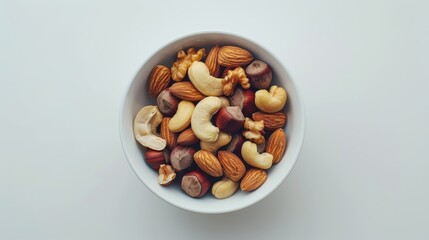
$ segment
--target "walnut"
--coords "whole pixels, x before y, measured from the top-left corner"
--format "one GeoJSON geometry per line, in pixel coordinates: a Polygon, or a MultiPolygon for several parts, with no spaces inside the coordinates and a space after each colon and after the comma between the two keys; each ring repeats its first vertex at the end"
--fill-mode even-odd
{"type": "Polygon", "coordinates": [[[243,68],[239,67],[238,67],[233,70],[229,70],[226,75],[222,81],[224,85],[223,87],[223,91],[226,96],[230,96],[234,91],[235,87],[239,82],[244,90],[250,88],[250,84],[245,72],[243,68]]]}
{"type": "Polygon", "coordinates": [[[246,131],[243,131],[243,136],[247,139],[257,144],[263,144],[265,141],[265,139],[263,135],[259,132],[252,131],[248,130],[244,130],[246,131]]]}
{"type": "Polygon", "coordinates": [[[180,81],[184,79],[186,75],[188,69],[194,61],[200,61],[203,57],[205,53],[205,49],[203,48],[200,49],[196,52],[194,48],[189,48],[186,53],[182,50],[177,53],[177,58],[176,62],[174,62],[172,67],[171,68],[171,76],[174,81],[180,81]]]}
{"type": "Polygon", "coordinates": [[[257,121],[253,121],[252,119],[246,117],[245,119],[244,128],[249,130],[259,132],[259,131],[263,131],[264,127],[264,120],[257,121]]]}
{"type": "Polygon", "coordinates": [[[264,122],[263,120],[259,121],[253,121],[253,120],[249,118],[245,118],[244,128],[248,130],[243,131],[243,136],[247,139],[254,142],[259,145],[264,143],[265,139],[263,135],[264,133],[264,122]]]}

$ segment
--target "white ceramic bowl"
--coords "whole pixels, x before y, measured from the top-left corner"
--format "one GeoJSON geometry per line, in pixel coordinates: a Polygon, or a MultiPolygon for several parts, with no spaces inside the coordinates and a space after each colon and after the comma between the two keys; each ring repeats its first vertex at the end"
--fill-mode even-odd
{"type": "Polygon", "coordinates": [[[179,38],[162,47],[151,56],[140,69],[127,90],[124,97],[120,112],[120,135],[123,148],[130,165],[138,177],[151,191],[162,199],[180,208],[195,212],[206,213],[221,213],[235,211],[249,206],[263,199],[271,193],[286,179],[299,156],[304,137],[305,123],[305,116],[303,102],[294,83],[280,62],[264,48],[248,39],[227,33],[211,33],[199,33],[179,38]],[[255,59],[261,59],[270,65],[273,70],[273,84],[279,85],[285,88],[288,94],[286,109],[288,120],[285,130],[287,135],[287,149],[281,162],[268,170],[268,179],[258,190],[248,193],[239,191],[230,198],[219,200],[214,198],[209,191],[203,198],[195,199],[188,196],[180,189],[180,182],[165,188],[157,183],[158,173],[149,167],[144,161],[143,149],[135,139],[133,133],[133,122],[137,112],[145,105],[156,105],[156,101],[148,95],[148,77],[154,65],[161,64],[170,67],[173,62],[178,51],[190,47],[205,47],[208,52],[210,47],[216,44],[223,45],[235,45],[247,49],[254,55],[255,59]]]}

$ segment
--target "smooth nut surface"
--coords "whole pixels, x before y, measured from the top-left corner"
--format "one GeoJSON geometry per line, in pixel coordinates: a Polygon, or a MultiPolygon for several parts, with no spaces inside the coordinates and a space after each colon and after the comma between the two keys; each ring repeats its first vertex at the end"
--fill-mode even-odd
{"type": "Polygon", "coordinates": [[[223,179],[215,183],[212,187],[212,195],[218,199],[222,199],[227,198],[233,195],[237,190],[239,186],[239,183],[231,180],[232,179],[226,178],[223,179]]]}
{"type": "Polygon", "coordinates": [[[219,135],[219,128],[215,126],[211,123],[211,119],[214,114],[220,109],[222,105],[222,101],[217,97],[206,97],[197,104],[193,112],[191,122],[191,126],[194,133],[201,141],[211,142],[215,142],[219,135]]]}
{"type": "Polygon", "coordinates": [[[166,141],[156,135],[156,131],[157,127],[162,121],[163,117],[156,106],[149,105],[142,108],[137,114],[134,121],[134,134],[136,139],[140,144],[144,146],[158,151],[163,150],[166,146],[166,141]]]}
{"type": "Polygon", "coordinates": [[[188,74],[190,80],[195,87],[202,93],[207,96],[219,96],[223,95],[223,88],[222,79],[211,76],[208,67],[202,62],[193,62],[189,69],[188,74]]]}
{"type": "Polygon", "coordinates": [[[273,156],[270,154],[265,152],[261,154],[257,151],[257,144],[250,141],[247,141],[243,143],[241,151],[242,156],[245,161],[250,165],[254,167],[264,169],[268,169],[272,166],[273,156]]]}
{"type": "Polygon", "coordinates": [[[230,134],[223,132],[219,132],[219,135],[216,141],[215,142],[211,142],[201,141],[200,144],[201,149],[209,151],[213,153],[214,153],[220,148],[227,145],[230,141],[231,141],[232,137],[230,134]]]}
{"type": "Polygon", "coordinates": [[[269,113],[273,113],[281,111],[285,104],[287,99],[287,94],[284,88],[280,87],[274,85],[274,86],[271,87],[269,93],[268,91],[264,89],[258,90],[255,94],[255,103],[257,108],[264,112],[269,113]]]}
{"type": "Polygon", "coordinates": [[[188,101],[183,100],[179,103],[178,108],[176,114],[172,117],[169,123],[169,129],[173,132],[179,132],[185,129],[190,125],[191,121],[191,119],[195,106],[193,103],[188,101]]]}

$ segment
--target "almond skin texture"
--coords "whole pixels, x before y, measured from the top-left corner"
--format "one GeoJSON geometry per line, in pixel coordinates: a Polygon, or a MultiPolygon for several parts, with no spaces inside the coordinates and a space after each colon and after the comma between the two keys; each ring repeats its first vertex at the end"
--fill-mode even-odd
{"type": "Polygon", "coordinates": [[[183,82],[177,82],[175,83],[169,88],[172,94],[181,99],[193,102],[202,100],[206,96],[196,89],[194,85],[190,82],[185,81],[183,82]]]}
{"type": "Polygon", "coordinates": [[[224,46],[220,48],[218,56],[218,62],[221,66],[233,68],[246,65],[250,63],[253,59],[253,57],[251,53],[244,49],[239,47],[233,46],[224,46]]]}
{"type": "Polygon", "coordinates": [[[172,150],[177,144],[177,134],[171,131],[168,126],[169,123],[171,118],[167,117],[164,117],[161,123],[160,133],[162,138],[166,140],[168,149],[172,150]]]}
{"type": "Polygon", "coordinates": [[[219,161],[214,154],[206,150],[200,150],[194,154],[194,160],[198,166],[202,170],[209,175],[215,177],[219,177],[223,175],[222,167],[219,161]]]}
{"type": "Polygon", "coordinates": [[[234,154],[230,152],[224,151],[219,151],[218,154],[218,159],[220,162],[222,166],[224,174],[229,178],[234,181],[239,181],[244,175],[246,171],[246,168],[243,162],[234,154]]]}
{"type": "Polygon", "coordinates": [[[152,97],[156,98],[162,90],[164,90],[167,86],[170,81],[171,74],[170,69],[162,65],[156,65],[152,70],[152,71],[149,77],[149,92],[152,97]]]}
{"type": "Polygon", "coordinates": [[[205,63],[207,66],[211,75],[215,77],[218,77],[220,73],[220,67],[218,63],[218,54],[220,49],[219,45],[215,45],[210,51],[206,58],[205,63]]]}
{"type": "Polygon", "coordinates": [[[187,128],[189,129],[186,129],[182,132],[179,135],[177,141],[178,144],[183,145],[191,145],[195,144],[199,142],[199,139],[196,137],[191,128],[187,128]]]}
{"type": "Polygon", "coordinates": [[[248,170],[242,180],[240,184],[240,187],[242,191],[247,191],[247,192],[256,190],[257,189],[267,180],[267,175],[265,170],[253,168],[248,170]]]}
{"type": "Polygon", "coordinates": [[[266,113],[259,111],[260,112],[253,113],[252,116],[253,120],[256,121],[264,120],[264,125],[266,130],[274,131],[276,129],[284,127],[287,121],[287,117],[283,112],[271,113],[266,113]]]}
{"type": "Polygon", "coordinates": [[[283,130],[283,129],[280,128],[273,132],[271,136],[269,138],[266,147],[266,152],[270,153],[273,157],[273,164],[276,164],[280,162],[282,158],[286,148],[286,135],[283,130]]]}

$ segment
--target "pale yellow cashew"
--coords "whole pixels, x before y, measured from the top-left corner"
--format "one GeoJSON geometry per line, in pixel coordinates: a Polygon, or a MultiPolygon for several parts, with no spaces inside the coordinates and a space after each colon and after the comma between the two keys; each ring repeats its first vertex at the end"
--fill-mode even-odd
{"type": "Polygon", "coordinates": [[[163,150],[166,146],[166,141],[156,135],[156,131],[157,127],[161,122],[163,118],[163,116],[156,106],[149,105],[142,108],[137,114],[134,121],[134,134],[136,139],[140,144],[144,146],[158,151],[163,150]]]}
{"type": "Polygon", "coordinates": [[[170,120],[168,125],[169,129],[173,132],[179,132],[185,129],[190,125],[191,121],[192,114],[194,110],[195,106],[192,102],[183,100],[178,104],[178,108],[176,113],[170,120]]]}
{"type": "Polygon", "coordinates": [[[224,96],[220,97],[219,97],[222,102],[222,107],[225,107],[230,106],[230,102],[228,98],[224,96]]]}
{"type": "Polygon", "coordinates": [[[230,179],[225,177],[221,180],[215,183],[212,188],[212,193],[216,198],[221,199],[227,198],[233,195],[237,190],[239,186],[239,182],[235,182],[230,179]]]}
{"type": "Polygon", "coordinates": [[[241,151],[242,156],[245,161],[250,165],[254,167],[264,169],[268,169],[272,166],[273,156],[270,154],[265,152],[261,154],[257,151],[257,146],[254,142],[247,141],[243,143],[241,151]]]}
{"type": "Polygon", "coordinates": [[[210,142],[214,142],[218,139],[219,133],[219,128],[215,126],[211,123],[211,119],[214,114],[222,107],[222,101],[217,97],[206,97],[199,102],[196,106],[193,112],[191,120],[191,125],[193,133],[202,141],[210,142]]]}
{"type": "Polygon", "coordinates": [[[201,141],[200,143],[201,149],[209,151],[213,153],[214,153],[220,148],[226,145],[231,141],[232,137],[230,134],[223,132],[219,132],[219,134],[218,138],[215,142],[211,142],[201,141]]]}
{"type": "Polygon", "coordinates": [[[269,93],[268,91],[264,89],[258,90],[255,94],[255,104],[257,108],[264,112],[271,113],[273,113],[281,111],[285,104],[287,99],[287,94],[284,88],[280,87],[274,85],[274,86],[271,87],[269,93]]]}
{"type": "Polygon", "coordinates": [[[222,78],[218,78],[211,76],[208,68],[205,63],[198,61],[194,61],[188,70],[188,75],[190,80],[197,89],[202,93],[207,96],[219,96],[223,95],[223,89],[222,78]]]}

